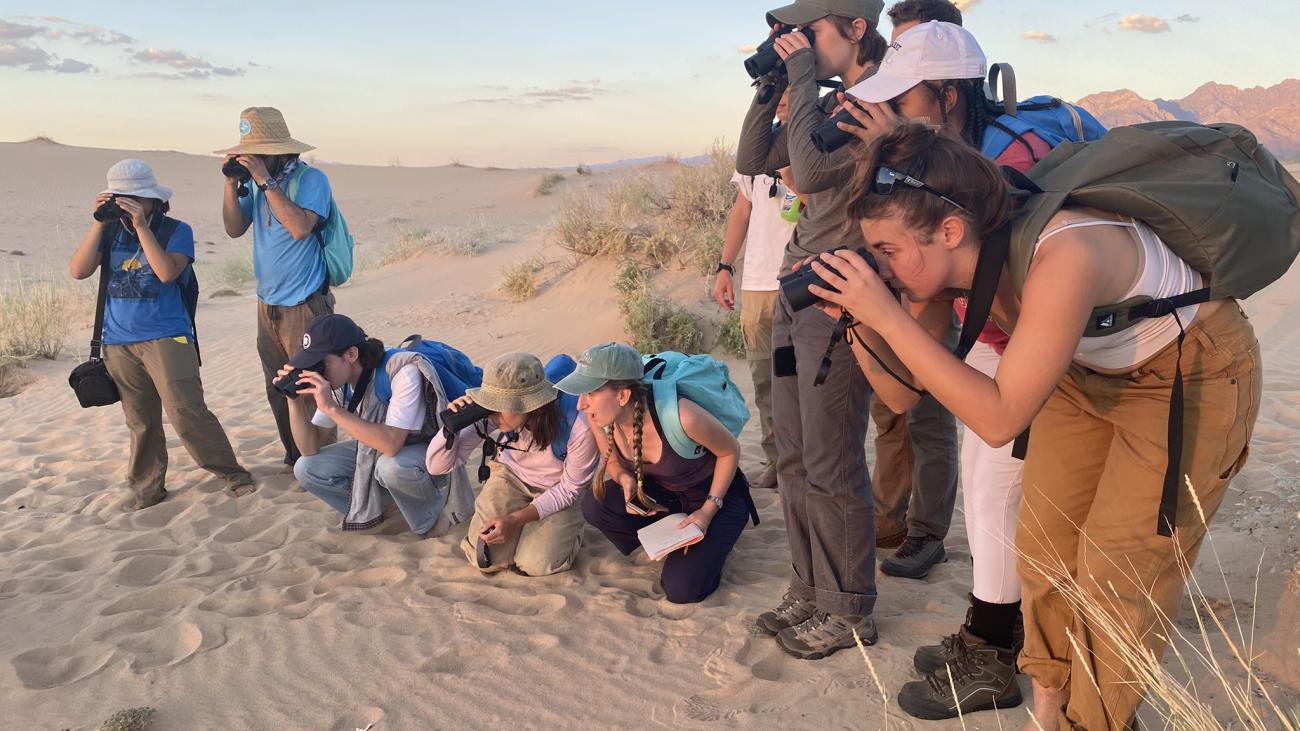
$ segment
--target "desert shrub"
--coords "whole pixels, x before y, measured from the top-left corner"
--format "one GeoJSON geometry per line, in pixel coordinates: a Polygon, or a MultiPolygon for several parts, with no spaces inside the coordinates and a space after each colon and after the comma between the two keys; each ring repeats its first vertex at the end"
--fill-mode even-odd
{"type": "Polygon", "coordinates": [[[555,188],[564,178],[563,174],[555,173],[550,173],[545,175],[540,179],[534,192],[534,197],[541,197],[549,195],[553,192],[555,188]]]}
{"type": "Polygon", "coordinates": [[[746,354],[745,342],[741,325],[740,311],[732,310],[724,319],[718,328],[715,347],[732,356],[743,358],[746,354]]]}
{"type": "Polygon", "coordinates": [[[544,268],[545,262],[541,257],[531,257],[516,261],[504,270],[499,290],[514,302],[522,302],[535,296],[538,290],[534,276],[544,268]]]}

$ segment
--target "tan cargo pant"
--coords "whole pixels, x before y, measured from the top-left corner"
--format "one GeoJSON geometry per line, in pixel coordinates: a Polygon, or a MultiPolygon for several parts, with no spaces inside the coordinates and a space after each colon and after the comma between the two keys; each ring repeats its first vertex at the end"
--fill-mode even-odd
{"type": "Polygon", "coordinates": [[[1061,727],[1097,731],[1126,728],[1142,698],[1143,686],[1117,650],[1119,640],[1106,622],[1115,623],[1159,659],[1178,608],[1187,569],[1193,564],[1207,529],[1187,489],[1193,490],[1207,521],[1216,514],[1229,481],[1244,464],[1261,397],[1260,351],[1252,328],[1235,302],[1229,302],[1187,331],[1181,360],[1185,392],[1182,469],[1186,477],[1179,499],[1174,539],[1156,535],[1158,509],[1167,456],[1167,420],[1178,349],[1173,344],[1135,371],[1124,375],[1102,375],[1074,364],[1033,423],[1023,480],[1023,499],[1016,543],[1024,592],[1025,642],[1019,663],[1023,671],[1044,687],[1069,690],[1069,704],[1062,710],[1061,727]],[[1077,585],[1085,601],[1077,608],[1060,589],[1062,575],[1077,585]]]}
{"type": "Polygon", "coordinates": [[[298,420],[303,427],[315,413],[314,399],[305,395],[291,400],[274,389],[272,384],[278,371],[302,349],[302,339],[308,323],[318,315],[334,312],[334,295],[317,293],[296,306],[274,306],[258,301],[257,336],[256,345],[263,372],[267,399],[273,413],[280,439],[285,451],[284,464],[293,465],[301,455],[293,436],[290,419],[298,420]]]}
{"type": "MultiPolygon", "coordinates": [[[[582,532],[585,522],[577,501],[572,506],[527,525],[504,543],[488,546],[491,566],[484,571],[493,572],[509,568],[512,564],[522,573],[529,576],[546,576],[571,569],[582,544],[582,532]]],[[[490,465],[491,473],[475,502],[475,510],[462,546],[468,561],[477,567],[476,541],[483,526],[487,521],[525,507],[545,491],[525,484],[500,462],[492,461],[490,465]]]]}
{"type": "Polygon", "coordinates": [[[772,319],[776,301],[779,291],[754,291],[742,290],[740,304],[742,333],[745,345],[747,360],[753,383],[755,401],[759,414],[762,438],[762,447],[768,467],[776,466],[777,456],[772,423],[772,319]]]}
{"type": "Polygon", "coordinates": [[[105,346],[105,363],[120,392],[122,408],[132,437],[126,482],[135,495],[137,508],[151,505],[166,497],[164,486],[168,459],[162,416],[164,411],[186,450],[199,466],[224,479],[229,487],[254,484],[251,475],[238,462],[224,430],[205,402],[196,352],[192,342],[167,338],[126,345],[105,346]]]}

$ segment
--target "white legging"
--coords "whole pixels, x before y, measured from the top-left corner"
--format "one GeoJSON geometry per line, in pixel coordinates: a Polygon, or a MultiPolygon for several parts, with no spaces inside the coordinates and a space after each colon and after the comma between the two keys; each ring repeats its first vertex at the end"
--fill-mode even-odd
{"type": "MultiPolygon", "coordinates": [[[[1021,589],[1017,571],[1017,558],[1014,547],[1021,494],[1023,462],[1012,457],[1012,444],[993,449],[968,427],[963,426],[964,431],[960,454],[962,494],[966,528],[973,562],[973,594],[980,600],[992,603],[1009,603],[1021,600],[1021,589]]],[[[978,341],[965,359],[967,364],[992,378],[1002,357],[989,345],[978,341]]]]}

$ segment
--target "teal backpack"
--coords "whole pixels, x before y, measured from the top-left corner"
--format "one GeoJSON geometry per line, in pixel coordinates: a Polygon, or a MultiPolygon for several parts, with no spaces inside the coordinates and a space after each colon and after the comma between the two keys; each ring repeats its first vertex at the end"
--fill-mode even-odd
{"type": "MultiPolygon", "coordinates": [[[[335,287],[344,284],[352,275],[354,266],[353,253],[355,242],[349,231],[347,224],[334,198],[331,197],[328,214],[324,219],[319,219],[313,232],[322,247],[330,286],[335,287]]],[[[296,199],[301,177],[309,167],[304,163],[292,176],[288,183],[286,193],[291,202],[296,199]]]]}
{"type": "Polygon", "coordinates": [[[716,418],[735,436],[739,436],[750,415],[742,393],[731,380],[725,364],[707,355],[686,355],[675,351],[644,356],[644,381],[662,432],[675,453],[686,459],[697,459],[705,454],[705,448],[688,437],[681,424],[679,410],[679,399],[685,398],[699,405],[716,418]]]}

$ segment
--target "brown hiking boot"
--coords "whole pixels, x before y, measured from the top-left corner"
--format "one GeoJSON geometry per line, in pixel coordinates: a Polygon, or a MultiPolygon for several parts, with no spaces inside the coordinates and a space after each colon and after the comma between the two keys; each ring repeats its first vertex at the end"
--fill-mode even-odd
{"type": "Polygon", "coordinates": [[[943,720],[982,710],[1020,706],[1023,700],[1016,678],[1014,653],[1008,648],[999,648],[989,644],[967,631],[964,625],[951,642],[952,658],[938,670],[927,674],[923,680],[906,683],[898,694],[899,705],[912,716],[928,720],[943,720]]]}
{"type": "Polygon", "coordinates": [[[800,659],[813,660],[826,657],[842,649],[853,647],[857,644],[856,635],[863,645],[872,645],[878,640],[878,634],[872,615],[840,615],[817,611],[811,618],[800,624],[786,629],[778,634],[777,642],[787,653],[800,659]]]}
{"type": "Polygon", "coordinates": [[[812,600],[794,597],[788,591],[784,596],[782,602],[773,610],[765,612],[757,617],[755,624],[768,635],[776,635],[787,628],[795,626],[812,617],[815,611],[815,605],[812,600]]]}

